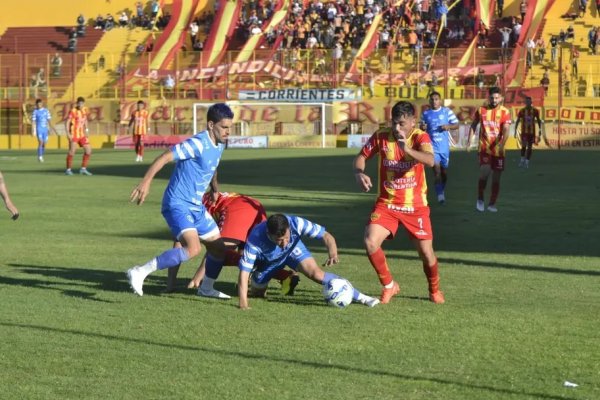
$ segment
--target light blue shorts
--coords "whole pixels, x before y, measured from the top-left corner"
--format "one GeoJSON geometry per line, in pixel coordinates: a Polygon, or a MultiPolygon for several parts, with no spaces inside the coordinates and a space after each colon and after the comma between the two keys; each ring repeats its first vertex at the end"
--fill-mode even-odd
{"type": "Polygon", "coordinates": [[[42,142],[45,143],[48,141],[48,131],[41,131],[40,133],[39,129],[36,133],[37,139],[42,142]]]}
{"type": "Polygon", "coordinates": [[[449,165],[449,153],[442,153],[434,152],[434,161],[436,164],[440,164],[441,168],[447,169],[449,165]]]}
{"type": "Polygon", "coordinates": [[[184,206],[170,206],[172,207],[162,209],[162,214],[166,221],[174,237],[179,240],[183,232],[190,230],[196,230],[200,239],[205,239],[220,233],[217,225],[210,213],[202,206],[198,211],[184,206]]]}

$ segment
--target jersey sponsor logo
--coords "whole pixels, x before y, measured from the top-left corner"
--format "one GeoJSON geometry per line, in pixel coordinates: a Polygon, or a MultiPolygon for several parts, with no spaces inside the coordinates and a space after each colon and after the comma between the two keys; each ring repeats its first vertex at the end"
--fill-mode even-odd
{"type": "Polygon", "coordinates": [[[398,171],[405,171],[410,169],[418,163],[414,160],[408,161],[403,161],[384,159],[382,162],[383,166],[389,169],[395,170],[398,171]]]}
{"type": "Polygon", "coordinates": [[[413,188],[417,186],[417,182],[415,176],[412,176],[404,178],[398,178],[393,181],[384,181],[384,186],[386,189],[397,190],[403,190],[413,188]]]}
{"type": "Polygon", "coordinates": [[[392,204],[388,204],[387,206],[389,210],[405,213],[414,213],[415,210],[414,207],[406,206],[397,206],[392,204]]]}

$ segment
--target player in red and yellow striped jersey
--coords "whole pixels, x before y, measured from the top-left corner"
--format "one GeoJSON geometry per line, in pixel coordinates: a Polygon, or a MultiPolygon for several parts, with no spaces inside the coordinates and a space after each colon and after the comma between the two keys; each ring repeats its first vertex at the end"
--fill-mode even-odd
{"type": "Polygon", "coordinates": [[[514,137],[516,138],[519,125],[522,121],[521,133],[520,131],[521,153],[521,159],[518,167],[523,167],[528,168],[530,159],[532,154],[532,147],[534,143],[538,144],[541,137],[542,131],[539,109],[532,107],[532,101],[531,97],[526,97],[525,102],[526,106],[519,111],[515,125],[515,132],[514,137]],[[535,124],[537,123],[538,127],[539,135],[536,140],[535,124]]]}
{"type": "Polygon", "coordinates": [[[82,97],[78,97],[77,100],[76,106],[71,109],[66,122],[66,127],[67,137],[69,141],[69,149],[66,160],[66,175],[74,175],[71,169],[73,157],[75,154],[77,146],[84,147],[84,153],[80,173],[81,175],[93,175],[86,169],[92,152],[87,135],[88,129],[88,117],[89,113],[88,109],[84,105],[86,100],[82,97]]]}
{"type": "Polygon", "coordinates": [[[132,129],[133,139],[135,146],[136,158],[136,162],[143,162],[144,146],[144,138],[148,132],[149,112],[145,108],[145,103],[141,100],[137,102],[137,109],[132,114],[129,124],[129,128],[132,129]]]}
{"type": "Polygon", "coordinates": [[[398,283],[394,281],[381,246],[384,240],[393,238],[400,224],[406,229],[422,260],[423,268],[428,280],[430,300],[436,303],[444,303],[444,295],[439,289],[438,263],[433,248],[433,236],[427,202],[427,187],[425,179],[424,165],[432,167],[434,163],[434,155],[429,135],[416,127],[415,107],[407,101],[399,101],[392,109],[391,129],[374,133],[354,160],[355,179],[362,190],[369,191],[373,186],[370,177],[364,173],[366,161],[376,155],[379,159],[379,194],[365,229],[364,240],[369,260],[376,271],[383,286],[381,300],[383,304],[388,303],[400,290],[398,283]]]}
{"type": "Polygon", "coordinates": [[[504,169],[505,159],[505,154],[504,147],[509,135],[509,131],[511,122],[510,111],[505,107],[501,105],[503,99],[499,88],[493,87],[489,89],[488,105],[478,109],[475,115],[469,132],[468,141],[468,148],[470,148],[470,141],[478,126],[480,126],[479,135],[479,150],[480,172],[478,187],[478,199],[476,203],[477,210],[482,212],[485,210],[484,197],[485,188],[490,174],[492,175],[492,188],[490,200],[488,204],[488,211],[493,212],[497,212],[496,203],[499,192],[501,174],[504,169]]]}

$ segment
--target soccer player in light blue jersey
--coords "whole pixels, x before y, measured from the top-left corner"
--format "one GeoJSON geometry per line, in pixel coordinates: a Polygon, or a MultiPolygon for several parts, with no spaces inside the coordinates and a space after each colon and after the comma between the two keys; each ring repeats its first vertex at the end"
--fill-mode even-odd
{"type": "Polygon", "coordinates": [[[43,106],[43,102],[41,99],[37,99],[35,103],[36,107],[32,114],[32,135],[37,137],[38,141],[38,148],[37,153],[39,162],[44,162],[45,145],[47,143],[51,117],[49,110],[43,106]]]}
{"type": "Polygon", "coordinates": [[[217,225],[202,203],[202,198],[209,185],[212,192],[217,192],[215,174],[232,125],[233,111],[225,104],[219,103],[211,106],[207,112],[207,129],[174,146],[155,159],[142,180],[131,193],[130,201],[142,204],[148,195],[153,178],[168,162],[175,161],[176,165],[164,194],[162,202],[162,213],[173,235],[182,246],[173,248],[164,252],[143,265],[133,267],[127,271],[128,280],[134,292],[139,295],[143,295],[142,287],[144,279],[152,272],[174,267],[200,254],[201,242],[205,245],[207,251],[206,262],[206,275],[198,291],[198,295],[224,299],[231,297],[214,289],[213,285],[223,265],[225,247],[217,225]]]}
{"type": "Polygon", "coordinates": [[[430,108],[422,113],[421,119],[422,127],[430,136],[434,152],[435,189],[438,202],[444,204],[446,200],[445,195],[445,190],[447,179],[447,170],[449,165],[450,145],[450,135],[449,130],[459,129],[459,122],[453,111],[446,107],[442,107],[442,100],[441,95],[437,92],[432,92],[429,96],[429,102],[430,108]]]}
{"type": "MultiPolygon", "coordinates": [[[[239,308],[248,309],[248,281],[252,271],[251,286],[254,294],[258,296],[265,293],[269,281],[276,272],[288,266],[293,269],[302,273],[314,282],[325,285],[331,280],[339,277],[332,273],[323,271],[318,265],[310,252],[301,240],[302,236],[317,239],[322,239],[328,251],[328,257],[323,266],[330,266],[338,263],[337,245],[334,237],[326,231],[324,227],[300,217],[281,214],[275,214],[253,228],[246,242],[242,257],[239,263],[239,279],[238,283],[239,297],[239,308]]],[[[353,300],[372,307],[379,303],[378,299],[365,295],[354,288],[353,300]]]]}

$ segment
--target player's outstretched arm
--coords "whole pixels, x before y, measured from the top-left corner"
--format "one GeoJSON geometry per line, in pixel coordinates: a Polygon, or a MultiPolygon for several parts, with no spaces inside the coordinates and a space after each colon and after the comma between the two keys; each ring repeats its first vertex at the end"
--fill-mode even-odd
{"type": "Polygon", "coordinates": [[[6,208],[11,215],[11,219],[16,220],[19,216],[19,211],[12,202],[8,193],[4,180],[2,173],[0,171],[0,196],[3,200],[6,208]]]}
{"type": "Polygon", "coordinates": [[[329,233],[325,232],[322,239],[328,251],[328,258],[322,266],[330,266],[339,263],[338,251],[336,242],[334,237],[329,233]]]}
{"type": "Polygon", "coordinates": [[[155,175],[167,164],[173,160],[172,151],[169,149],[162,154],[151,164],[142,180],[133,190],[130,196],[130,202],[137,202],[138,206],[142,204],[149,193],[151,183],[155,175]]]}
{"type": "Polygon", "coordinates": [[[355,179],[358,185],[364,192],[367,192],[373,187],[370,177],[364,173],[366,165],[366,158],[360,153],[355,159],[353,165],[355,179]]]}
{"type": "Polygon", "coordinates": [[[249,272],[240,269],[238,281],[239,309],[249,309],[248,298],[248,290],[249,272]]]}

